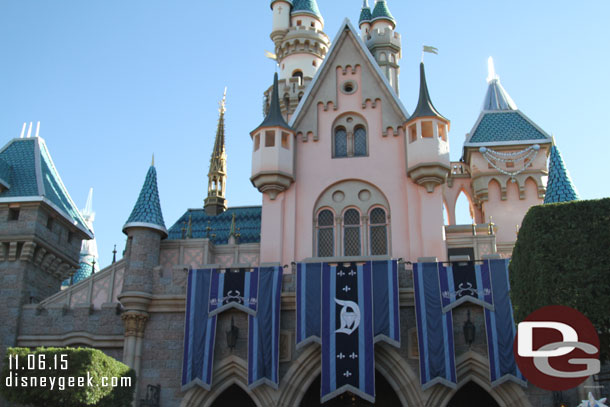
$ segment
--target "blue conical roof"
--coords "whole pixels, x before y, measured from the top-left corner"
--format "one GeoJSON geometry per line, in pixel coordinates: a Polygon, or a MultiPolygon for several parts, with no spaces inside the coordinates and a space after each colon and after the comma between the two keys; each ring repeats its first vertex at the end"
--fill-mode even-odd
{"type": "Polygon", "coordinates": [[[578,200],[579,196],[571,179],[560,152],[556,145],[553,145],[550,150],[549,167],[549,175],[546,193],[544,201],[545,204],[578,200]]]}
{"type": "Polygon", "coordinates": [[[389,9],[385,0],[377,0],[374,8],[372,14],[372,21],[380,19],[385,19],[390,21],[395,24],[396,22],[389,9]]]}
{"type": "Polygon", "coordinates": [[[364,22],[370,22],[372,18],[372,15],[371,10],[368,4],[368,0],[364,0],[359,20],[359,24],[361,24],[364,22]]]}
{"type": "Polygon", "coordinates": [[[304,13],[311,14],[321,19],[322,19],[322,15],[318,7],[316,0],[294,0],[291,14],[300,13],[304,13]]]}
{"type": "Polygon", "coordinates": [[[156,229],[162,232],[167,238],[167,230],[165,226],[160,204],[157,182],[156,168],[152,164],[148,171],[142,188],[140,194],[131,214],[123,228],[124,233],[129,227],[142,227],[156,229]]]}

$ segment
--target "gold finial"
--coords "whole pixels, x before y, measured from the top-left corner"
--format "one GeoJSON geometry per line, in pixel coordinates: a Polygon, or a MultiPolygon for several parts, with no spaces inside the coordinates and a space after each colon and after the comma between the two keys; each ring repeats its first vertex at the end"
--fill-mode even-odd
{"type": "Polygon", "coordinates": [[[489,217],[488,231],[488,235],[494,235],[494,228],[495,224],[493,222],[492,216],[489,217]]]}
{"type": "Polygon", "coordinates": [[[151,166],[154,166],[155,165],[154,154],[154,152],[152,155],[152,159],[151,166]]]}
{"type": "Polygon", "coordinates": [[[227,87],[225,87],[224,90],[223,97],[220,103],[219,104],[219,110],[220,114],[224,114],[226,111],[226,99],[227,87]]]}

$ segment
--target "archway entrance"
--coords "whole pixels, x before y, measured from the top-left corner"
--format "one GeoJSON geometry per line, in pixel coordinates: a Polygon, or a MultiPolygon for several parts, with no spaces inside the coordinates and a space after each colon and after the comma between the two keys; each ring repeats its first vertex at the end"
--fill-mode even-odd
{"type": "Polygon", "coordinates": [[[217,397],[212,404],[211,407],[225,407],[229,406],[250,407],[256,407],[256,405],[244,390],[240,387],[234,384],[233,384],[217,397]]]}
{"type": "Polygon", "coordinates": [[[373,404],[347,392],[330,400],[323,404],[320,404],[320,395],[321,379],[319,375],[313,382],[304,396],[300,405],[302,407],[358,407],[384,406],[401,406],[401,402],[393,389],[384,376],[377,371],[375,372],[376,402],[373,404]]]}
{"type": "Polygon", "coordinates": [[[499,405],[482,387],[471,381],[460,388],[447,404],[447,407],[467,407],[476,406],[495,407],[499,407],[499,405]]]}

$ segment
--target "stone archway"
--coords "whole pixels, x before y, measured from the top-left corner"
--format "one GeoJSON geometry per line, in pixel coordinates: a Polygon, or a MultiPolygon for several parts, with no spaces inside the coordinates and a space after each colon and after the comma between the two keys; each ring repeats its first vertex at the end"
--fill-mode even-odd
{"type": "MultiPolygon", "coordinates": [[[[392,389],[403,406],[416,407],[424,406],[418,376],[405,361],[403,357],[391,346],[384,344],[376,344],[375,349],[376,370],[381,374],[392,389]]],[[[301,354],[292,364],[290,368],[279,384],[281,392],[277,406],[299,406],[308,390],[321,373],[321,350],[319,344],[311,344],[304,348],[301,354]]]]}
{"type": "Polygon", "coordinates": [[[469,407],[475,405],[489,407],[500,407],[493,397],[481,387],[472,381],[463,385],[452,397],[448,403],[447,407],[469,407]]]}
{"type": "Polygon", "coordinates": [[[473,382],[483,390],[488,393],[493,400],[501,407],[532,407],[522,387],[515,382],[507,381],[492,388],[489,379],[489,367],[487,358],[473,351],[468,351],[458,357],[456,361],[457,376],[459,381],[457,388],[453,389],[443,386],[438,385],[433,387],[427,391],[428,399],[425,405],[427,407],[432,407],[447,406],[450,401],[459,390],[468,383],[473,382]]]}
{"type": "Polygon", "coordinates": [[[256,407],[264,407],[276,405],[271,389],[266,386],[260,386],[252,390],[248,390],[247,369],[247,362],[236,356],[229,356],[218,363],[215,367],[213,377],[212,389],[208,391],[198,386],[189,389],[184,396],[180,405],[182,407],[208,407],[231,386],[236,385],[246,392],[256,407]]]}

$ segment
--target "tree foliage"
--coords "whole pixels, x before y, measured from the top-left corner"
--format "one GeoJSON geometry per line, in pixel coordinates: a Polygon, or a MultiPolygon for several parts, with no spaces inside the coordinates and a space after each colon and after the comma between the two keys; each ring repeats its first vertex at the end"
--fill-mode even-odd
{"type": "Polygon", "coordinates": [[[82,407],[86,406],[105,407],[130,407],[135,388],[135,372],[124,364],[106,355],[96,348],[37,348],[33,350],[26,348],[8,348],[4,360],[0,392],[8,401],[37,407],[41,406],[82,407]],[[82,377],[83,386],[78,386],[78,378],[71,387],[68,382],[70,377],[77,378],[82,377]],[[29,384],[24,387],[24,379],[29,384]],[[35,381],[37,386],[30,386],[35,381]],[[55,384],[51,390],[51,383],[55,384]],[[11,356],[12,362],[8,363],[11,356]],[[107,378],[105,383],[102,378],[107,378]],[[116,378],[114,383],[112,378],[116,378]]]}
{"type": "Polygon", "coordinates": [[[549,305],[562,305],[571,307],[585,314],[598,330],[601,343],[601,356],[604,361],[610,359],[610,199],[602,199],[535,206],[528,211],[523,221],[513,253],[510,266],[511,295],[516,321],[521,321],[530,313],[539,308],[549,305]]]}

